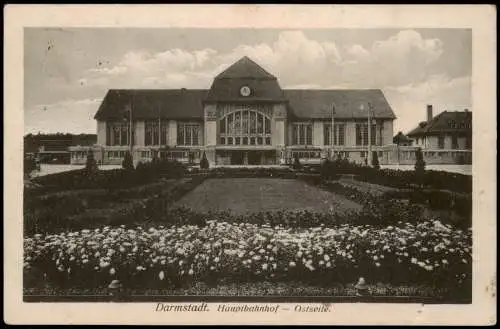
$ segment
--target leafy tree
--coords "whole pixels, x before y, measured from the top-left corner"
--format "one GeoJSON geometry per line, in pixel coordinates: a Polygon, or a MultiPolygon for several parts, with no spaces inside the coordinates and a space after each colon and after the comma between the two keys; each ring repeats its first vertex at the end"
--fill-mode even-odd
{"type": "Polygon", "coordinates": [[[25,157],[24,160],[24,164],[23,168],[24,170],[24,174],[28,176],[35,170],[37,169],[36,160],[32,157],[25,157]]]}
{"type": "Polygon", "coordinates": [[[130,171],[134,169],[133,161],[132,156],[130,152],[131,151],[127,151],[125,155],[124,159],[122,162],[122,166],[124,170],[130,171]]]}
{"type": "Polygon", "coordinates": [[[202,159],[200,161],[200,168],[203,169],[208,169],[209,167],[209,163],[205,152],[203,152],[202,159]]]}
{"type": "Polygon", "coordinates": [[[418,148],[416,152],[416,156],[415,171],[419,174],[423,174],[425,170],[425,166],[426,164],[424,160],[423,159],[423,154],[421,148],[418,148]]]}
{"type": "Polygon", "coordinates": [[[301,165],[298,154],[296,153],[295,152],[294,158],[293,169],[298,170],[300,170],[302,166],[301,165]]]}
{"type": "Polygon", "coordinates": [[[416,157],[415,170],[416,178],[422,188],[425,182],[424,183],[425,176],[424,178],[425,168],[425,162],[423,159],[423,154],[421,148],[418,148],[416,152],[416,157]]]}
{"type": "Polygon", "coordinates": [[[87,157],[85,169],[90,173],[96,172],[98,169],[97,163],[94,157],[94,155],[92,151],[89,151],[87,155],[87,157]]]}
{"type": "Polygon", "coordinates": [[[377,152],[373,152],[372,155],[372,165],[374,169],[379,170],[380,168],[380,166],[377,152]]]}

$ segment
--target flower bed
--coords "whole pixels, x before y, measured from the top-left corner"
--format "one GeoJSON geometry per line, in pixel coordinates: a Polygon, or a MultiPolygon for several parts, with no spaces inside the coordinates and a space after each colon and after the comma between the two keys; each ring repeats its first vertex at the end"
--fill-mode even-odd
{"type": "Polygon", "coordinates": [[[112,280],[118,279],[127,287],[166,287],[198,281],[213,282],[224,278],[234,282],[271,281],[295,281],[331,284],[353,282],[361,275],[371,282],[412,283],[461,289],[471,283],[471,231],[455,230],[438,222],[423,222],[416,225],[408,224],[380,228],[358,225],[343,225],[333,228],[318,227],[303,229],[263,226],[247,223],[235,224],[211,221],[204,227],[193,226],[153,227],[148,229],[119,227],[61,233],[56,235],[37,235],[24,239],[24,260],[25,286],[30,287],[43,277],[52,284],[70,287],[104,287],[112,280]]]}

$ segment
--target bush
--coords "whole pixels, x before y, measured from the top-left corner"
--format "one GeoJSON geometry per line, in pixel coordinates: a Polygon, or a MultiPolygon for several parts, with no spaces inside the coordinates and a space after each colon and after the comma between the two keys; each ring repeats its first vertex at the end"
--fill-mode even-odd
{"type": "Polygon", "coordinates": [[[205,152],[203,152],[202,159],[200,161],[200,169],[209,169],[209,163],[205,152]]]}
{"type": "Polygon", "coordinates": [[[423,174],[425,170],[425,162],[423,159],[423,154],[421,148],[419,147],[416,152],[416,158],[415,169],[415,173],[419,176],[423,176],[423,174]]]}
{"type": "Polygon", "coordinates": [[[94,157],[94,155],[92,151],[89,151],[87,155],[86,165],[85,168],[87,172],[91,173],[95,173],[98,169],[97,163],[94,157]]]}
{"type": "Polygon", "coordinates": [[[298,170],[299,170],[303,167],[302,166],[300,162],[298,154],[296,153],[294,157],[293,169],[298,170]]]}
{"type": "Polygon", "coordinates": [[[372,167],[377,170],[381,169],[380,168],[379,160],[378,158],[378,154],[377,152],[373,152],[372,155],[372,167]]]}
{"type": "Polygon", "coordinates": [[[31,157],[25,157],[24,159],[24,163],[23,168],[24,174],[29,176],[31,173],[37,169],[37,166],[35,158],[31,157]]]}
{"type": "Polygon", "coordinates": [[[122,162],[122,167],[124,170],[131,171],[134,169],[133,159],[131,154],[128,150],[125,154],[124,160],[122,162]]]}

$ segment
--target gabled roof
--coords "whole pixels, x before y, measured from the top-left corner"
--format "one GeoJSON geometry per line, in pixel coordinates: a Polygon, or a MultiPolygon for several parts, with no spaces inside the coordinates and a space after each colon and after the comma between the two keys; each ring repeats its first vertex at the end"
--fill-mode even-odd
{"type": "Polygon", "coordinates": [[[372,103],[373,118],[395,119],[396,117],[393,111],[381,90],[375,89],[369,89],[365,90],[284,90],[285,97],[289,100],[289,106],[295,117],[304,119],[311,118],[326,119],[331,117],[331,110],[333,105],[335,109],[334,118],[341,118],[345,119],[358,118],[367,118],[367,103],[372,103]],[[361,110],[362,103],[366,109],[361,110]]]}
{"type": "Polygon", "coordinates": [[[444,111],[436,116],[429,122],[422,122],[414,129],[406,135],[410,136],[433,135],[447,133],[472,134],[472,113],[468,111],[444,111]]]}
{"type": "Polygon", "coordinates": [[[233,79],[243,78],[266,79],[276,79],[276,77],[271,74],[264,69],[248,57],[246,55],[230,66],[225,70],[216,76],[215,79],[233,79]]]}
{"type": "Polygon", "coordinates": [[[215,77],[206,98],[205,102],[281,102],[285,101],[284,95],[276,77],[269,73],[249,58],[245,56],[215,77]],[[243,86],[249,87],[251,92],[249,96],[241,96],[240,91],[243,86]]]}
{"type": "Polygon", "coordinates": [[[202,102],[207,94],[207,90],[192,90],[184,89],[166,90],[162,89],[142,90],[119,90],[113,89],[108,91],[97,112],[94,118],[98,120],[121,119],[126,117],[125,112],[128,105],[133,104],[132,115],[139,118],[148,119],[158,118],[159,114],[163,117],[167,117],[173,119],[203,119],[204,116],[202,102]]]}

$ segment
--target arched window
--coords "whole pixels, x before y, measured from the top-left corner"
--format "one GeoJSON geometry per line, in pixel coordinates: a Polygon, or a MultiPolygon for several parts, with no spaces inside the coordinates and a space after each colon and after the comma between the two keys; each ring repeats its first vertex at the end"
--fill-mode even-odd
{"type": "Polygon", "coordinates": [[[260,112],[252,110],[243,110],[233,111],[219,120],[219,143],[227,145],[271,145],[271,121],[269,117],[260,112]]]}

